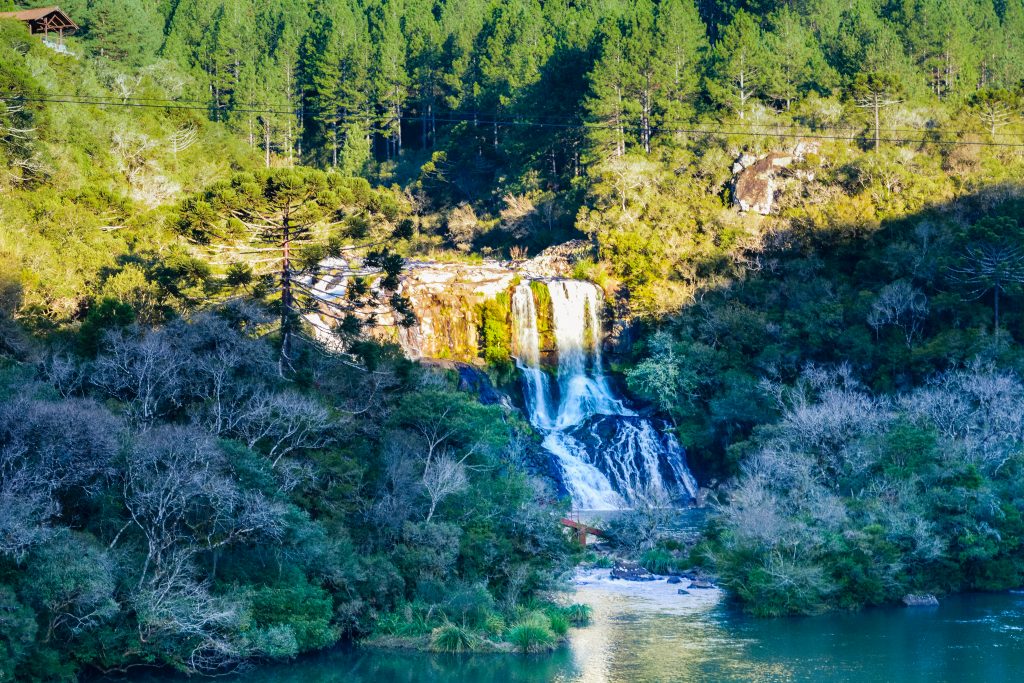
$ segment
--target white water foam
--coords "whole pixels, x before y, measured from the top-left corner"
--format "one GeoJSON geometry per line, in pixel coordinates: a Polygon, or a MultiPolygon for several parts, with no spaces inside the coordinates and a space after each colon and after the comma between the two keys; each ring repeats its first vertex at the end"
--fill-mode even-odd
{"type": "Polygon", "coordinates": [[[558,402],[554,401],[551,383],[540,363],[540,343],[536,304],[530,282],[521,282],[514,290],[512,304],[514,322],[517,364],[522,373],[526,406],[531,423],[544,434],[543,446],[556,458],[576,510],[621,510],[654,493],[662,499],[694,499],[697,487],[685,463],[685,452],[672,435],[660,433],[651,421],[637,416],[613,392],[602,368],[600,308],[602,302],[600,290],[589,281],[555,280],[546,284],[551,303],[551,322],[558,355],[557,386],[558,402]]]}

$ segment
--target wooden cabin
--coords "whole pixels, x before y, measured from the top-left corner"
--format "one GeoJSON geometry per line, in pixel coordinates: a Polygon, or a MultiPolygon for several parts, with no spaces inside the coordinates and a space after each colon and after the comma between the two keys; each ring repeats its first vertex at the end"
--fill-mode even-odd
{"type": "Polygon", "coordinates": [[[49,40],[49,33],[55,33],[58,38],[58,45],[63,46],[63,39],[65,34],[75,32],[80,27],[62,10],[56,6],[7,12],[0,12],[0,19],[12,19],[21,21],[28,25],[32,34],[43,34],[45,40],[49,40]]]}

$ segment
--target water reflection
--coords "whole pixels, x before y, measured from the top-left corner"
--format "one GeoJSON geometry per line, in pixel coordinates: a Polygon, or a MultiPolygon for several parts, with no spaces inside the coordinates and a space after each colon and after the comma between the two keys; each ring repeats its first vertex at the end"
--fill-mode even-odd
{"type": "MultiPolygon", "coordinates": [[[[946,598],[938,608],[886,609],[799,619],[760,620],[742,617],[726,608],[715,591],[693,591],[690,596],[678,596],[676,585],[611,582],[598,577],[582,587],[578,596],[594,606],[595,625],[574,632],[572,645],[551,655],[523,657],[498,655],[444,656],[356,649],[341,649],[295,662],[257,668],[234,680],[259,683],[680,683],[711,681],[862,682],[888,681],[940,683],[1021,680],[1024,670],[1024,594],[974,595],[946,598]]],[[[168,683],[182,678],[150,675],[132,678],[133,683],[168,683]]]]}

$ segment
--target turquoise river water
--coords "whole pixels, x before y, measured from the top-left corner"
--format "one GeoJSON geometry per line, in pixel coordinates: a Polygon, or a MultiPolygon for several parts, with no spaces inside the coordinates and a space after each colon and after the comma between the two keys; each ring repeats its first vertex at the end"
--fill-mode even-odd
{"type": "MultiPolygon", "coordinates": [[[[766,620],[747,618],[728,608],[717,591],[692,591],[690,596],[678,596],[677,587],[664,584],[627,584],[607,579],[607,572],[596,571],[580,577],[577,598],[594,606],[594,625],[573,631],[571,644],[552,654],[532,656],[502,655],[446,656],[363,649],[340,649],[290,663],[263,666],[226,680],[265,683],[606,683],[770,681],[857,682],[895,681],[941,683],[1024,681],[1024,594],[977,594],[947,597],[938,608],[885,608],[815,617],[766,620]]],[[[151,675],[132,678],[134,683],[167,683],[182,679],[151,675]]]]}

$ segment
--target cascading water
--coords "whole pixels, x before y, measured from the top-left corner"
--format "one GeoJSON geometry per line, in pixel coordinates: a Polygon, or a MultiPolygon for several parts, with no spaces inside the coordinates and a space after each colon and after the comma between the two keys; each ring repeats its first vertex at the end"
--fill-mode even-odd
{"type": "Polygon", "coordinates": [[[544,434],[543,446],[555,456],[574,507],[581,510],[611,510],[628,508],[650,493],[677,503],[688,502],[696,497],[696,484],[686,465],[684,450],[671,434],[658,430],[650,420],[637,416],[616,397],[603,373],[601,356],[600,291],[591,283],[572,280],[555,280],[545,284],[550,297],[552,330],[558,355],[555,387],[542,367],[536,302],[530,282],[522,282],[515,288],[512,301],[517,364],[522,372],[525,400],[531,423],[544,434]]]}

